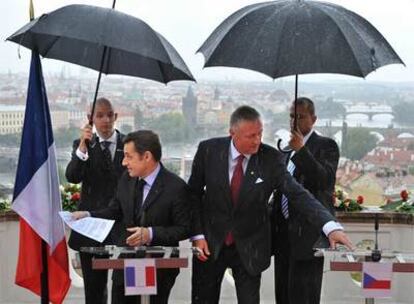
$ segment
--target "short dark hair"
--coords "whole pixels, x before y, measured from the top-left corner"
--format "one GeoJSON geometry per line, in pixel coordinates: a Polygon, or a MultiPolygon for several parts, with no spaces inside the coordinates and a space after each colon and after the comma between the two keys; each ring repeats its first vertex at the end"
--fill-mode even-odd
{"type": "Polygon", "coordinates": [[[159,138],[157,134],[151,130],[140,130],[127,134],[124,140],[124,144],[131,142],[134,142],[135,150],[141,155],[148,151],[153,155],[155,161],[161,161],[162,151],[161,144],[159,138]]]}
{"type": "MultiPolygon", "coordinates": [[[[315,108],[314,103],[310,98],[304,97],[299,97],[296,101],[297,106],[304,106],[310,115],[315,115],[315,108]]],[[[294,105],[295,101],[293,101],[292,104],[293,107],[294,105]]]]}
{"type": "Polygon", "coordinates": [[[230,121],[230,127],[232,127],[239,123],[241,121],[255,121],[260,119],[260,115],[258,111],[252,107],[245,105],[239,107],[231,114],[230,121]]]}

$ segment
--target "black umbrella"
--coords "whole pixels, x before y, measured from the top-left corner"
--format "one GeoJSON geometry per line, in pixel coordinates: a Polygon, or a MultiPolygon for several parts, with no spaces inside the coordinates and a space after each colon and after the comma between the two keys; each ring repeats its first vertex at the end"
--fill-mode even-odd
{"type": "Polygon", "coordinates": [[[266,74],[274,79],[282,76],[295,75],[295,102],[297,97],[298,74],[319,73],[336,73],[364,77],[371,72],[384,65],[403,62],[378,30],[362,17],[340,6],[326,2],[294,0],[279,0],[249,5],[235,12],[220,24],[198,50],[205,56],[205,67],[212,66],[224,66],[244,68],[257,71],[266,74]]]}
{"type": "Polygon", "coordinates": [[[92,117],[94,109],[102,72],[106,74],[118,74],[136,76],[165,83],[175,80],[194,80],[190,71],[174,47],[162,36],[141,20],[113,9],[84,5],[69,5],[43,15],[25,25],[7,39],[36,51],[44,57],[51,58],[73,63],[100,71],[99,75],[92,110],[92,117]]]}

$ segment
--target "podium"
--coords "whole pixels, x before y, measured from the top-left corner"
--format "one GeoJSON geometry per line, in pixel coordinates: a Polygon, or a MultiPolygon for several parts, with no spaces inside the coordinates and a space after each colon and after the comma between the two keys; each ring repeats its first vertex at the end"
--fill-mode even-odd
{"type": "MultiPolygon", "coordinates": [[[[188,256],[196,251],[190,248],[168,247],[147,247],[143,246],[137,247],[119,247],[111,245],[103,247],[83,247],[79,250],[83,252],[88,253],[94,256],[92,263],[92,268],[97,270],[108,269],[119,270],[124,269],[124,260],[129,259],[150,258],[155,260],[155,265],[157,269],[176,268],[188,268],[188,256]]],[[[150,295],[141,295],[141,304],[150,304],[150,295]]]]}
{"type": "MultiPolygon", "coordinates": [[[[363,262],[367,262],[372,261],[371,256],[373,251],[367,250],[346,251],[326,249],[318,249],[315,254],[315,256],[323,256],[329,264],[329,270],[336,272],[362,272],[363,268],[363,262]]],[[[383,251],[381,254],[381,260],[377,263],[386,262],[392,262],[392,273],[401,273],[414,274],[414,252],[383,251]]],[[[365,304],[374,304],[375,300],[372,298],[365,298],[365,304]]]]}

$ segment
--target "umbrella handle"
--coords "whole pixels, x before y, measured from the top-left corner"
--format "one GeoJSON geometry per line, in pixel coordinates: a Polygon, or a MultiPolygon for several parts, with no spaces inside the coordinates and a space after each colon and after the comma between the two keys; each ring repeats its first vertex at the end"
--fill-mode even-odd
{"type": "Polygon", "coordinates": [[[280,152],[285,153],[289,153],[293,150],[291,149],[285,149],[281,147],[282,138],[281,140],[280,138],[277,142],[277,147],[280,152]]]}

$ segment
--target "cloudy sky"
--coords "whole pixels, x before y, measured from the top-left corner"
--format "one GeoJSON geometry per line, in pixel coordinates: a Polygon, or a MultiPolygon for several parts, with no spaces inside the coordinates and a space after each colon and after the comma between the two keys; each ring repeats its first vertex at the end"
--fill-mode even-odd
{"type": "MultiPolygon", "coordinates": [[[[229,68],[213,68],[203,69],[203,55],[194,53],[217,25],[233,12],[249,4],[260,1],[244,0],[117,0],[116,9],[142,19],[171,42],[186,62],[197,79],[265,80],[270,82],[270,78],[255,72],[238,70],[229,68]]],[[[414,81],[414,20],[413,16],[414,8],[414,0],[331,0],[329,1],[343,6],[361,15],[373,24],[383,35],[393,47],[407,66],[393,65],[382,68],[366,77],[368,81],[414,81]]],[[[14,71],[19,72],[28,71],[30,54],[23,46],[20,50],[21,59],[18,58],[18,48],[16,44],[4,40],[28,21],[28,14],[29,0],[0,0],[0,9],[2,16],[0,23],[0,72],[14,71]]],[[[33,0],[36,16],[52,11],[62,6],[77,3],[111,7],[113,0],[33,0]]],[[[48,59],[44,59],[44,71],[60,71],[64,63],[48,59]]],[[[310,75],[305,77],[311,80],[328,79],[358,79],[353,77],[339,76],[310,75]]],[[[66,64],[71,70],[73,74],[79,73],[79,69],[76,65],[66,64]]]]}

